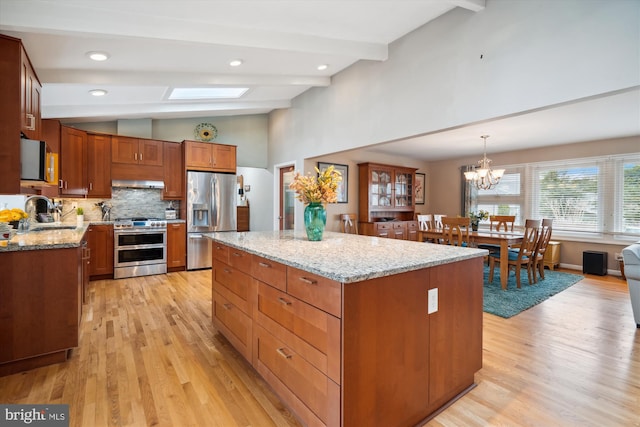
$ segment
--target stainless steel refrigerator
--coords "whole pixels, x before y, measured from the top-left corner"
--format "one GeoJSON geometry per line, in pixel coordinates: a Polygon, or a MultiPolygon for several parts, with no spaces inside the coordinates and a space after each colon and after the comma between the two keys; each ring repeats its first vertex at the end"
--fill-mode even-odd
{"type": "Polygon", "coordinates": [[[237,191],[237,175],[220,173],[187,171],[187,270],[208,268],[212,267],[211,250],[211,242],[201,234],[216,231],[235,231],[237,227],[236,209],[237,191]]]}

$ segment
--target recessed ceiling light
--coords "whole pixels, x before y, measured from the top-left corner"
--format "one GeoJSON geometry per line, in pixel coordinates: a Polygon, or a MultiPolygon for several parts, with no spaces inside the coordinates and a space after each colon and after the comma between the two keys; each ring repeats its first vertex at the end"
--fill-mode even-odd
{"type": "Polygon", "coordinates": [[[243,60],[239,59],[235,59],[231,61],[230,61],[229,65],[233,67],[235,67],[239,66],[243,64],[243,60]]]}
{"type": "Polygon", "coordinates": [[[249,88],[220,87],[216,88],[208,87],[206,88],[174,88],[168,98],[172,100],[196,100],[228,98],[240,98],[249,88]]]}
{"type": "Polygon", "coordinates": [[[106,90],[100,89],[94,89],[89,91],[90,94],[97,97],[106,95],[108,93],[106,90]]]}
{"type": "Polygon", "coordinates": [[[88,52],[86,55],[91,59],[95,61],[103,61],[107,60],[110,56],[108,53],[104,52],[96,51],[91,51],[93,52],[88,52]]]}
{"type": "Polygon", "coordinates": [[[322,71],[326,70],[328,67],[328,65],[326,64],[321,64],[317,66],[317,70],[322,71]]]}

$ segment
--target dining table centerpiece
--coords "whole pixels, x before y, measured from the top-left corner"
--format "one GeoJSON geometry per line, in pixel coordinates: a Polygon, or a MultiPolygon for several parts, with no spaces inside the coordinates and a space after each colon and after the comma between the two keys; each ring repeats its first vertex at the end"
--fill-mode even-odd
{"type": "Polygon", "coordinates": [[[316,175],[315,176],[310,173],[304,176],[297,171],[289,187],[296,192],[296,198],[306,205],[304,212],[304,224],[306,233],[309,241],[321,241],[326,224],[326,203],[337,203],[337,188],[342,179],[341,173],[332,165],[321,171],[316,167],[316,175]]]}
{"type": "Polygon", "coordinates": [[[470,212],[469,215],[472,231],[478,231],[479,222],[483,220],[485,220],[489,218],[489,212],[485,210],[480,210],[476,212],[470,212]]]}

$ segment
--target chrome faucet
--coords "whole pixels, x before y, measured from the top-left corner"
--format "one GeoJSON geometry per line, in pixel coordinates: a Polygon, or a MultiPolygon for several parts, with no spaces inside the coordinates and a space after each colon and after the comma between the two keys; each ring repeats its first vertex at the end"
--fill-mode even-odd
{"type": "Polygon", "coordinates": [[[25,200],[25,213],[27,210],[28,202],[34,199],[38,199],[45,200],[47,203],[48,209],[52,211],[55,209],[54,203],[48,198],[46,196],[38,195],[34,195],[27,197],[25,200]]]}

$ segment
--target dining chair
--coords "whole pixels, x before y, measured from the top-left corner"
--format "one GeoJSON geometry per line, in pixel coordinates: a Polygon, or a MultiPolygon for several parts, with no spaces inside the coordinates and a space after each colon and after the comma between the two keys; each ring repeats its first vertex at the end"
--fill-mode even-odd
{"type": "MultiPolygon", "coordinates": [[[[489,227],[490,231],[496,231],[513,232],[516,215],[490,215],[489,218],[490,223],[489,227]]],[[[491,253],[500,253],[500,245],[492,244],[479,244],[478,248],[487,250],[491,253]]]]}
{"type": "Polygon", "coordinates": [[[534,252],[528,267],[531,271],[534,283],[537,283],[537,275],[536,270],[539,272],[541,281],[545,279],[544,274],[544,256],[551,237],[553,219],[543,219],[542,222],[541,227],[534,252]]]}
{"type": "Polygon", "coordinates": [[[445,216],[441,218],[443,226],[443,243],[446,244],[456,246],[469,246],[470,237],[471,219],[468,217],[447,217],[445,216]]]}
{"type": "Polygon", "coordinates": [[[349,234],[358,234],[357,214],[341,214],[340,217],[341,232],[349,234]]]}
{"type": "Polygon", "coordinates": [[[447,217],[447,215],[443,214],[435,214],[433,215],[434,227],[438,229],[443,228],[442,218],[447,217]]]}
{"type": "MultiPolygon", "coordinates": [[[[514,267],[516,278],[517,288],[521,288],[521,279],[520,274],[523,266],[527,271],[530,286],[533,280],[531,276],[531,270],[529,266],[530,261],[534,253],[538,237],[541,220],[536,220],[526,219],[524,229],[524,237],[519,249],[510,249],[508,255],[508,275],[512,267],[514,267]]],[[[493,282],[495,264],[500,262],[500,253],[491,253],[489,256],[489,283],[493,282]]]]}
{"type": "MultiPolygon", "coordinates": [[[[434,228],[433,215],[429,214],[419,214],[415,216],[418,222],[419,228],[419,240],[424,242],[425,240],[420,233],[420,231],[425,231],[430,230],[434,228]]],[[[428,239],[425,241],[433,242],[434,242],[434,239],[428,239]]]]}
{"type": "Polygon", "coordinates": [[[495,231],[501,231],[501,229],[506,232],[511,231],[509,232],[514,232],[514,226],[516,215],[490,215],[489,219],[490,223],[490,230],[495,231]]]}

